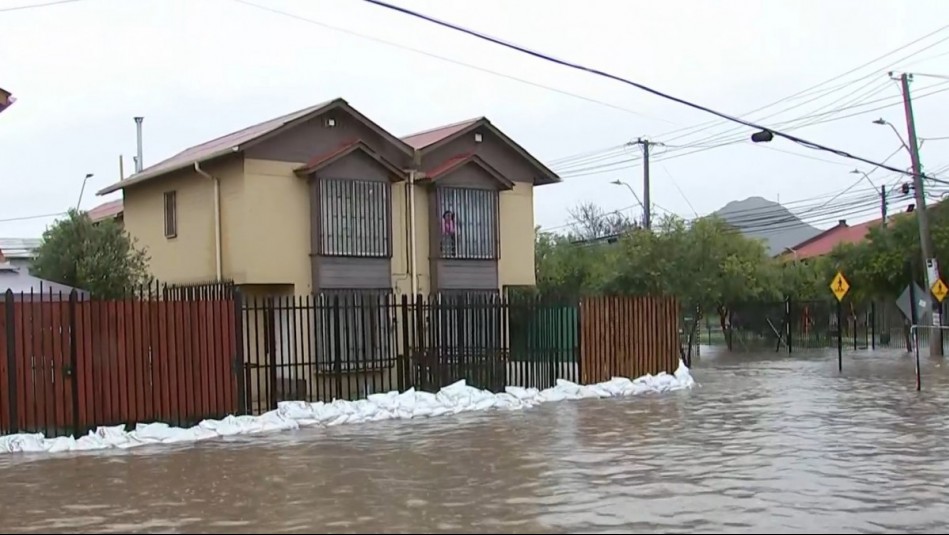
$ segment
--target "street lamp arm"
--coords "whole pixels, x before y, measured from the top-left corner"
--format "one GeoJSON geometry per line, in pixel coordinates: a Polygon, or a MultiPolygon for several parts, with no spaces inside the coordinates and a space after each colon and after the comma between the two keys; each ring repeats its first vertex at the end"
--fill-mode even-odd
{"type": "Polygon", "coordinates": [[[623,181],[618,180],[614,180],[611,184],[625,186],[631,193],[639,205],[644,209],[646,208],[638,195],[632,187],[627,183],[623,181]]]}

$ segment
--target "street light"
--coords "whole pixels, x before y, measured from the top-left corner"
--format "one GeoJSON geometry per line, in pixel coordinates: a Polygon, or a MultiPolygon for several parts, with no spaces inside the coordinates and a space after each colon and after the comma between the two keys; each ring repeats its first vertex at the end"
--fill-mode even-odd
{"type": "Polygon", "coordinates": [[[626,182],[616,179],[618,180],[611,181],[610,184],[621,186],[625,186],[629,190],[636,200],[639,205],[644,209],[645,207],[637,194],[633,188],[626,182]]]}
{"type": "Polygon", "coordinates": [[[77,212],[79,211],[86,184],[88,180],[95,175],[92,173],[87,173],[84,178],[82,184],[79,196],[76,207],[77,212]]]}
{"type": "Polygon", "coordinates": [[[610,184],[621,186],[625,186],[630,192],[634,197],[639,205],[643,209],[644,213],[644,219],[643,224],[645,228],[646,224],[645,218],[646,210],[645,206],[638,195],[632,187],[626,182],[616,179],[618,180],[611,181],[610,184]]]}
{"type": "Polygon", "coordinates": [[[871,122],[874,124],[881,125],[885,125],[889,126],[900,140],[903,147],[912,157],[912,152],[907,143],[904,141],[902,136],[894,125],[888,121],[882,118],[879,118],[871,122]]]}

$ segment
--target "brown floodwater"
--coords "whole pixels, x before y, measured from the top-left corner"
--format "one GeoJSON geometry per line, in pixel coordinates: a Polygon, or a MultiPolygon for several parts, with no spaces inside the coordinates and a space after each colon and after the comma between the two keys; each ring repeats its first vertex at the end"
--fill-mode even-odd
{"type": "Polygon", "coordinates": [[[845,356],[843,375],[837,373],[835,356],[705,355],[693,371],[700,385],[691,391],[631,398],[553,403],[525,411],[457,415],[428,420],[384,422],[134,450],[50,455],[0,455],[0,532],[182,532],[191,533],[308,532],[543,532],[605,533],[612,532],[943,532],[949,525],[949,368],[924,356],[924,391],[915,393],[912,360],[904,354],[861,353],[845,356]]]}

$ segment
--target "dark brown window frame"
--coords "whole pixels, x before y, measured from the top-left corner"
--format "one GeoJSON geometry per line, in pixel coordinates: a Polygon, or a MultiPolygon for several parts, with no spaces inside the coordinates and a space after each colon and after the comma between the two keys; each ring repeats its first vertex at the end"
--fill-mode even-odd
{"type": "Polygon", "coordinates": [[[455,186],[440,185],[435,188],[435,219],[433,223],[437,237],[438,257],[442,259],[477,260],[497,260],[500,255],[500,191],[496,189],[475,188],[455,186]],[[487,233],[482,229],[475,231],[474,245],[462,243],[466,238],[462,230],[466,223],[465,218],[475,214],[480,215],[486,214],[493,219],[493,223],[489,223],[487,233]],[[462,208],[460,213],[459,206],[456,206],[457,200],[446,205],[447,195],[467,196],[471,199],[488,202],[483,206],[462,208]],[[453,235],[447,236],[444,229],[446,215],[450,212],[449,217],[454,217],[453,235]]]}
{"type": "Polygon", "coordinates": [[[164,192],[163,197],[163,212],[164,236],[168,239],[172,239],[177,237],[177,230],[178,226],[177,215],[177,199],[176,190],[173,190],[164,192]]]}
{"type": "Polygon", "coordinates": [[[327,178],[319,177],[316,185],[319,202],[319,233],[317,249],[321,256],[364,258],[388,258],[392,256],[392,190],[390,182],[377,180],[346,178],[327,178]],[[368,203],[354,207],[349,216],[364,218],[365,227],[358,225],[353,226],[348,237],[332,239],[329,231],[340,224],[330,210],[334,207],[343,205],[339,203],[334,204],[327,196],[333,193],[330,189],[350,185],[354,195],[358,195],[357,189],[361,187],[368,190],[374,187],[381,188],[382,198],[374,203],[368,203]],[[366,232],[371,234],[376,233],[376,238],[363,239],[366,232]],[[340,242],[341,238],[349,241],[340,242]]]}

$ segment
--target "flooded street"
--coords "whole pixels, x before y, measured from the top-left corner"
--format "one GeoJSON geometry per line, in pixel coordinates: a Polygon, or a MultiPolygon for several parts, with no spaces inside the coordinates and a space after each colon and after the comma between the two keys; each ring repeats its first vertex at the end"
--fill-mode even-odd
{"type": "Polygon", "coordinates": [[[0,530],[16,533],[50,531],[119,532],[482,532],[780,532],[940,532],[949,526],[949,416],[949,368],[924,358],[923,393],[914,392],[913,361],[905,354],[845,355],[843,376],[837,374],[836,355],[704,356],[694,368],[695,390],[631,398],[552,403],[524,411],[469,414],[414,421],[392,421],[136,450],[38,456],[21,454],[0,456],[0,530]]]}

